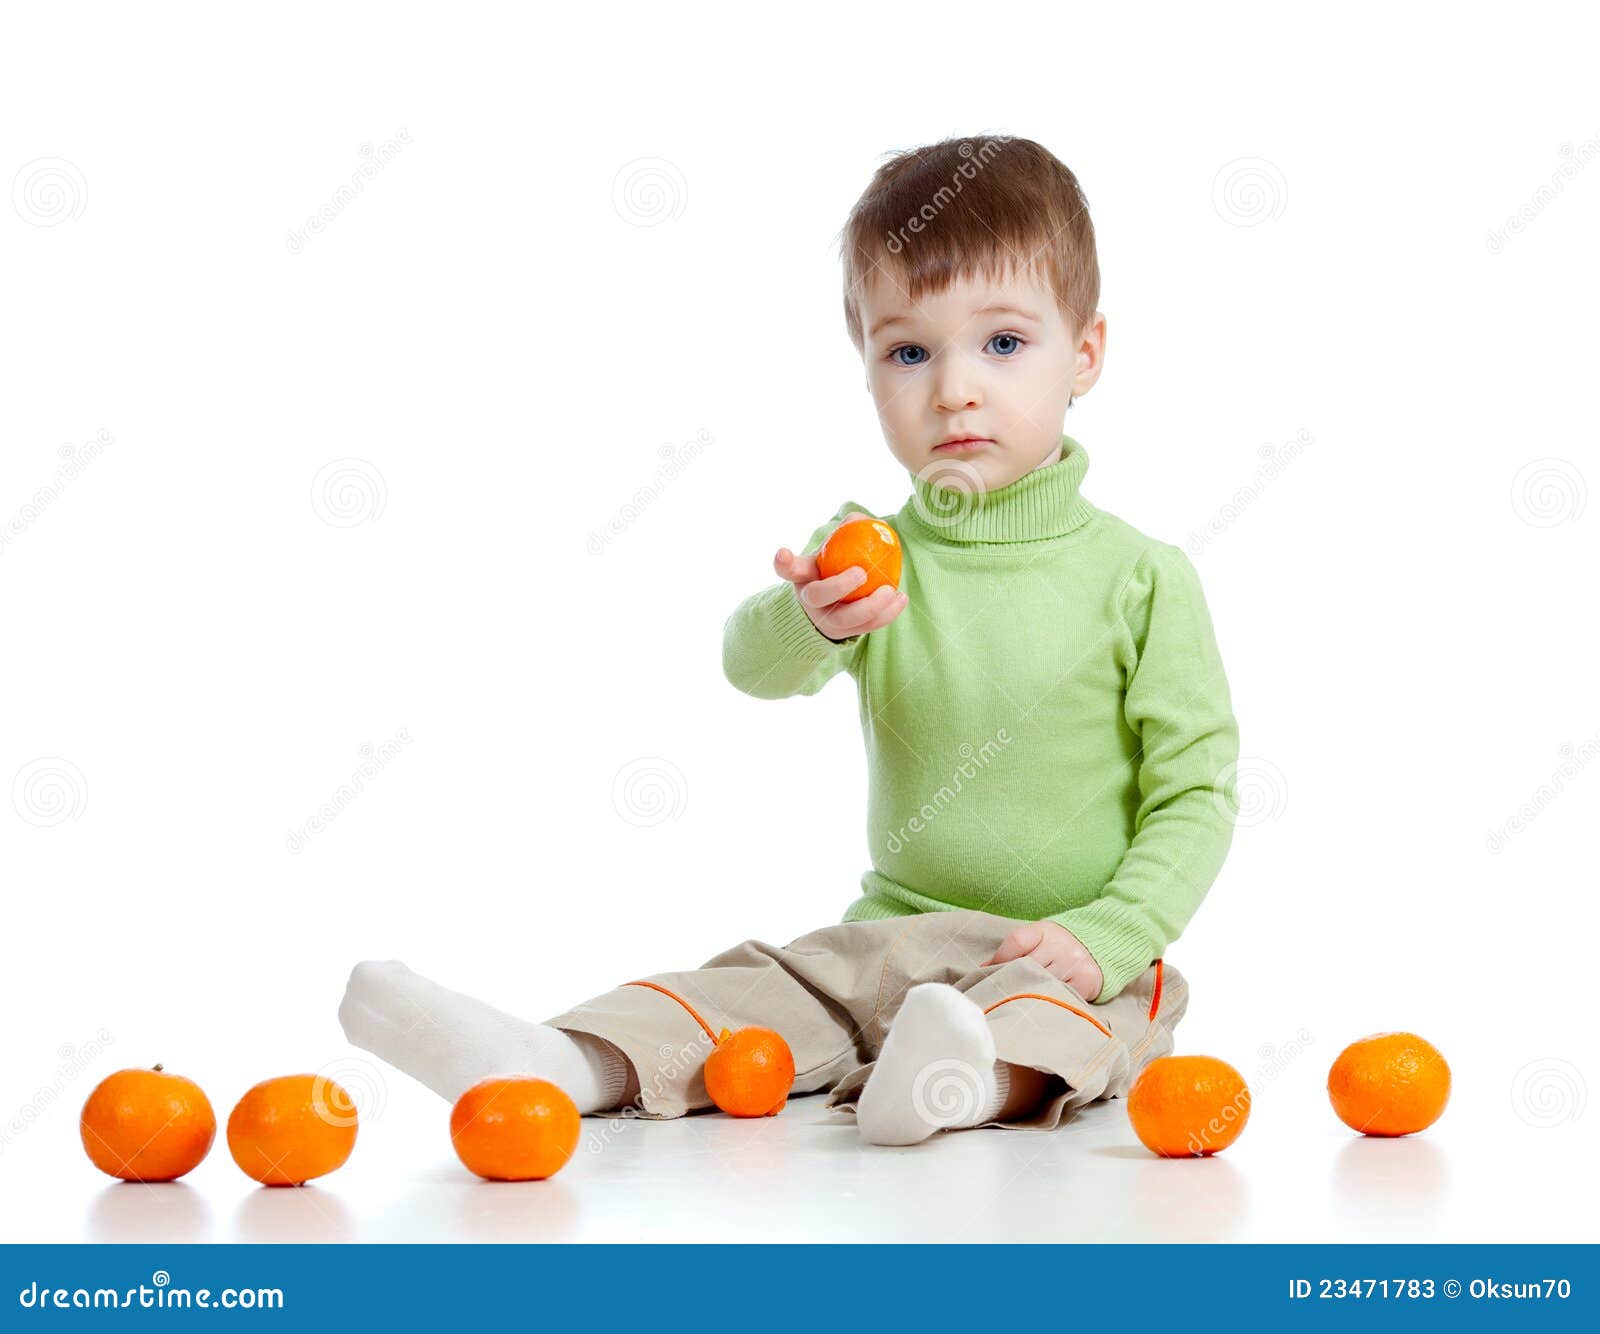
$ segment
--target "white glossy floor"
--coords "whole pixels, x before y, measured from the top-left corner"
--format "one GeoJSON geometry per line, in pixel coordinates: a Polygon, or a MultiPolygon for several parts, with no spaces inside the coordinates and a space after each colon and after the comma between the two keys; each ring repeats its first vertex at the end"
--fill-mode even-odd
{"type": "Polygon", "coordinates": [[[655,1241],[1595,1241],[1596,1156],[1582,1115],[1551,1125],[1530,1124],[1495,1087],[1480,1089],[1460,1078],[1446,1116],[1421,1137],[1387,1141],[1358,1139],[1335,1121],[1309,1061],[1302,1074],[1257,1088],[1250,1124],[1233,1148],[1210,1160],[1155,1160],[1133,1138],[1122,1101],[1094,1105],[1054,1133],[985,1130],[945,1133],[912,1150],[863,1145],[852,1122],[823,1112],[821,1096],[798,1098],[778,1117],[751,1122],[704,1113],[672,1122],[584,1120],[584,1139],[569,1166],[549,1182],[512,1185],[478,1182],[461,1169],[449,1148],[444,1103],[408,1081],[368,1117],[348,1166],[311,1187],[271,1190],[255,1187],[236,1170],[222,1141],[187,1181],[161,1187],[114,1183],[96,1173],[77,1148],[75,1112],[61,1106],[0,1155],[0,1197],[5,1241],[655,1241]]]}

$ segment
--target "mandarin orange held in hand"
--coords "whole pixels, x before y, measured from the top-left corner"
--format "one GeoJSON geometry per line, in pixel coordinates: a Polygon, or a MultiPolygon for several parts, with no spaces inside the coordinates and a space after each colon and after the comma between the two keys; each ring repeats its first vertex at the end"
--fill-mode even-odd
{"type": "Polygon", "coordinates": [[[1150,1063],[1135,1081],[1127,1097],[1127,1111],[1136,1134],[1148,1149],[1163,1157],[1209,1156],[1230,1146],[1241,1134],[1250,1112],[1250,1093],[1237,1069],[1217,1058],[1200,1055],[1165,1056],[1150,1063]]]}
{"type": "Polygon", "coordinates": [[[102,1172],[125,1180],[145,1182],[173,1181],[189,1172],[205,1158],[215,1138],[216,1122],[211,1104],[199,1086],[189,1079],[164,1072],[159,1063],[151,1069],[123,1069],[104,1078],[89,1095],[80,1115],[80,1135],[89,1158],[102,1172]]]}
{"type": "Polygon", "coordinates": [[[541,1180],[552,1176],[570,1160],[580,1138],[580,1115],[571,1097],[555,1083],[536,1077],[489,1077],[469,1088],[455,1103],[450,1118],[451,1141],[462,1163],[477,1176],[499,1181],[541,1180]]]}
{"type": "Polygon", "coordinates": [[[1333,1062],[1328,1077],[1328,1095],[1336,1113],[1347,1126],[1367,1136],[1396,1137],[1421,1131],[1438,1119],[1447,1104],[1451,1088],[1451,1070],[1441,1053],[1430,1042],[1410,1032],[1385,1032],[1367,1036],[1348,1045],[1333,1062]]]}
{"type": "Polygon", "coordinates": [[[245,1093],[229,1116],[226,1133],[230,1152],[245,1174],[267,1186],[299,1185],[338,1169],[350,1157],[357,1135],[358,1113],[348,1093],[334,1081],[322,1075],[304,1074],[272,1078],[258,1083],[245,1093]]]}
{"type": "Polygon", "coordinates": [[[748,1026],[732,1033],[724,1026],[704,1066],[704,1079],[708,1094],[721,1111],[737,1117],[757,1117],[775,1115],[784,1107],[795,1076],[795,1066],[791,1050],[782,1036],[772,1029],[756,1026],[748,1026]]]}
{"type": "Polygon", "coordinates": [[[841,523],[826,540],[816,556],[819,577],[827,578],[859,564],[868,575],[864,582],[840,598],[841,602],[851,602],[866,597],[881,586],[898,587],[902,569],[902,549],[896,532],[883,521],[872,518],[854,518],[841,523]]]}

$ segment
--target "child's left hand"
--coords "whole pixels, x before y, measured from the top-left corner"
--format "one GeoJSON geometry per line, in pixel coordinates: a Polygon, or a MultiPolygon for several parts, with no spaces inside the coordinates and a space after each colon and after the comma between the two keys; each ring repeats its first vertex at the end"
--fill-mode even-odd
{"type": "Polygon", "coordinates": [[[1087,1000],[1092,1001],[1103,987],[1103,973],[1079,939],[1056,921],[1045,919],[1019,926],[1008,935],[987,964],[1006,962],[1016,958],[1032,956],[1055,977],[1073,987],[1087,1000]]]}

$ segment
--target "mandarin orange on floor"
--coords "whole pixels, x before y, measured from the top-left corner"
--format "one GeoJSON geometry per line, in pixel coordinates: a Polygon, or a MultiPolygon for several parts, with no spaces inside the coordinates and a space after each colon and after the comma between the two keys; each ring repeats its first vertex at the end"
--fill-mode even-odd
{"type": "Polygon", "coordinates": [[[1201,1055],[1164,1056],[1150,1063],[1135,1081],[1127,1097],[1127,1111],[1136,1135],[1149,1150],[1163,1157],[1209,1156],[1232,1145],[1242,1131],[1250,1112],[1250,1092],[1237,1069],[1217,1058],[1201,1055]]]}
{"type": "Polygon", "coordinates": [[[1430,1042],[1411,1032],[1385,1032],[1367,1036],[1347,1046],[1334,1061],[1328,1074],[1328,1094],[1336,1114],[1351,1128],[1370,1137],[1396,1137],[1418,1132],[1437,1120],[1445,1108],[1451,1091],[1451,1073],[1445,1058],[1430,1042]]]}
{"type": "Polygon", "coordinates": [[[226,1134],[230,1151],[241,1170],[254,1179],[268,1186],[298,1185],[336,1170],[349,1158],[357,1138],[358,1112],[348,1093],[332,1079],[312,1073],[271,1078],[255,1085],[242,1096],[229,1117],[226,1134]]]}
{"type": "Polygon", "coordinates": [[[707,1092],[719,1109],[733,1116],[757,1117],[777,1114],[784,1107],[795,1076],[795,1066],[791,1050],[781,1035],[770,1028],[748,1026],[732,1033],[724,1026],[704,1067],[704,1078],[707,1092]]]}
{"type": "Polygon", "coordinates": [[[537,1077],[488,1077],[465,1091],[454,1105],[450,1119],[451,1141],[459,1158],[470,1171],[489,1180],[518,1181],[546,1179],[561,1169],[573,1155],[580,1137],[580,1115],[571,1097],[555,1083],[537,1077]]]}
{"type": "Polygon", "coordinates": [[[889,525],[875,518],[853,518],[841,523],[823,544],[816,557],[820,577],[827,578],[859,564],[868,575],[864,582],[839,599],[848,602],[864,598],[881,586],[898,587],[902,571],[902,549],[897,534],[889,525]]]}
{"type": "Polygon", "coordinates": [[[105,1173],[126,1180],[146,1182],[170,1181],[187,1174],[205,1158],[215,1138],[216,1122],[211,1104],[199,1086],[185,1077],[167,1073],[159,1063],[150,1069],[123,1069],[104,1078],[90,1094],[80,1114],[80,1136],[90,1160],[105,1173]]]}

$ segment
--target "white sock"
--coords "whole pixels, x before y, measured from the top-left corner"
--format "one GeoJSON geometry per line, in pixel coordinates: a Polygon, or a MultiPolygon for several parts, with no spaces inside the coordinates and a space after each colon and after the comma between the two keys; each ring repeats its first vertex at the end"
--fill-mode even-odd
{"type": "Polygon", "coordinates": [[[872,1072],[857,1099],[858,1128],[869,1144],[904,1145],[919,1143],[938,1130],[975,1126],[995,1118],[1011,1092],[1011,1066],[996,1058],[993,1038],[982,1010],[955,987],[937,982],[913,985],[892,1022],[872,1072]]]}
{"type": "Polygon", "coordinates": [[[571,1097],[581,1114],[618,1107],[626,1089],[634,1087],[631,1064],[615,1045],[588,1034],[565,1031],[511,1016],[468,996],[446,989],[393,960],[360,962],[353,968],[338,1014],[348,1041],[377,1055],[453,1103],[467,1089],[487,1076],[530,1075],[551,1080],[571,1097]]]}

